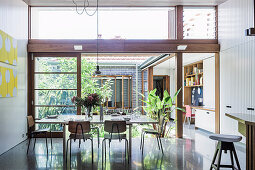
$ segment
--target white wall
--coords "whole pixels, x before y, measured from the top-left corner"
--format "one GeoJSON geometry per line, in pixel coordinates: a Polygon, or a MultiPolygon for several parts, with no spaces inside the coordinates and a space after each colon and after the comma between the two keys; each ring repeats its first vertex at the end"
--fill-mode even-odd
{"type": "Polygon", "coordinates": [[[153,71],[153,75],[166,75],[170,76],[170,70],[165,68],[155,68],[154,66],[153,71]]]}
{"type": "Polygon", "coordinates": [[[253,68],[255,64],[254,60],[255,54],[255,37],[246,37],[244,33],[247,28],[253,27],[253,0],[229,0],[219,6],[219,41],[221,46],[220,59],[220,105],[221,103],[220,110],[221,114],[220,119],[221,133],[232,134],[238,134],[238,128],[237,121],[231,119],[225,116],[225,112],[235,112],[251,114],[255,114],[254,112],[248,112],[247,107],[254,106],[254,81],[255,73],[253,68]],[[231,105],[233,108],[227,110],[226,105],[231,105]]]}
{"type": "Polygon", "coordinates": [[[17,97],[7,98],[0,98],[0,154],[5,152],[19,143],[26,139],[25,135],[27,130],[26,126],[27,104],[27,82],[26,84],[27,76],[27,50],[28,24],[28,8],[26,4],[21,0],[0,0],[0,29],[13,37],[18,40],[18,63],[16,67],[1,63],[0,62],[0,66],[11,68],[17,68],[18,74],[18,92],[17,97]],[[24,134],[24,137],[21,135],[24,134]]]}

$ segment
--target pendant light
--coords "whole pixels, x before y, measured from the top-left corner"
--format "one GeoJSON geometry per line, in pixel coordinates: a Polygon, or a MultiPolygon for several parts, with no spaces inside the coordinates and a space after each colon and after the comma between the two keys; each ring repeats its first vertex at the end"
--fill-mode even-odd
{"type": "Polygon", "coordinates": [[[99,28],[99,18],[98,11],[99,13],[98,8],[98,0],[97,1],[97,40],[96,38],[97,46],[97,64],[95,74],[101,74],[101,72],[99,68],[98,61],[98,52],[99,50],[98,51],[99,47],[98,49],[99,43],[99,30],[98,32],[99,28]]]}

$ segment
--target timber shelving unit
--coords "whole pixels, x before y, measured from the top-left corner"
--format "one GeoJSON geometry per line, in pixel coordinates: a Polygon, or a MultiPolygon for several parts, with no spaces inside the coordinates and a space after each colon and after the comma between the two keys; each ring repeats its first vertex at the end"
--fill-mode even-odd
{"type": "Polygon", "coordinates": [[[203,87],[203,61],[199,61],[199,62],[194,63],[184,66],[184,105],[191,105],[191,96],[192,88],[195,87],[203,87]]]}

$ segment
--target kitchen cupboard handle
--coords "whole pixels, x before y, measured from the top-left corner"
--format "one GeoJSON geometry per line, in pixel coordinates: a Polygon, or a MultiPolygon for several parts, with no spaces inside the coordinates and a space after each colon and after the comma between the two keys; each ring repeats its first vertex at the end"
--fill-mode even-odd
{"type": "Polygon", "coordinates": [[[247,108],[247,110],[255,111],[254,110],[254,108],[247,108]]]}
{"type": "Polygon", "coordinates": [[[208,114],[210,114],[210,112],[205,112],[208,114]]]}
{"type": "Polygon", "coordinates": [[[225,106],[228,108],[233,108],[230,106],[225,106]]]}

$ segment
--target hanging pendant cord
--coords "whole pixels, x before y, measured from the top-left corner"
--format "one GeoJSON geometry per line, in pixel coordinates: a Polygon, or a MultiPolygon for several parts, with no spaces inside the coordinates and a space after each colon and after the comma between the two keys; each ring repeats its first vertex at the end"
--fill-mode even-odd
{"type": "Polygon", "coordinates": [[[99,29],[99,17],[98,12],[99,14],[98,9],[98,0],[97,1],[97,5],[96,9],[97,13],[97,67],[98,65],[98,48],[99,50],[98,45],[100,43],[98,43],[99,29]]]}

